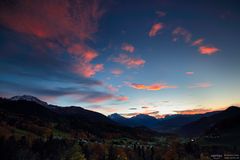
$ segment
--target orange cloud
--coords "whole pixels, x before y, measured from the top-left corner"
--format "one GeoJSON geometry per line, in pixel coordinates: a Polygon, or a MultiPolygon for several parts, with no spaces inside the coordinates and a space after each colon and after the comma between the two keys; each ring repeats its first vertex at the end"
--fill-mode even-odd
{"type": "Polygon", "coordinates": [[[193,75],[195,73],[193,72],[185,72],[186,75],[193,75]]]}
{"type": "Polygon", "coordinates": [[[117,96],[116,99],[118,101],[128,101],[129,98],[126,96],[117,96]]]}
{"type": "Polygon", "coordinates": [[[88,63],[80,62],[78,63],[80,64],[75,64],[73,70],[74,68],[74,72],[79,73],[85,77],[89,78],[90,77],[91,77],[96,74],[96,72],[102,71],[104,68],[103,64],[96,64],[96,65],[88,63]]]}
{"type": "Polygon", "coordinates": [[[204,40],[203,38],[200,38],[198,39],[193,42],[192,43],[193,46],[197,46],[202,45],[202,44],[204,40]]]}
{"type": "Polygon", "coordinates": [[[144,90],[149,90],[153,91],[169,88],[176,88],[178,87],[174,86],[167,85],[163,83],[156,83],[151,85],[147,85],[134,83],[127,83],[128,85],[129,86],[135,89],[144,90]]]}
{"type": "Polygon", "coordinates": [[[177,111],[173,111],[176,112],[178,114],[188,114],[186,115],[193,114],[202,114],[207,112],[211,112],[213,110],[209,109],[206,109],[201,108],[197,109],[193,109],[187,110],[177,111]]]}
{"type": "Polygon", "coordinates": [[[121,49],[123,50],[131,53],[134,52],[135,48],[133,45],[127,43],[123,43],[121,49]]]}
{"type": "Polygon", "coordinates": [[[144,60],[140,58],[129,57],[129,56],[125,54],[121,54],[117,57],[111,59],[115,62],[117,62],[127,66],[129,68],[135,68],[141,66],[145,64],[145,60],[144,60]]]}
{"type": "Polygon", "coordinates": [[[74,55],[76,55],[82,58],[83,61],[88,62],[92,61],[94,59],[98,56],[98,53],[92,49],[91,49],[86,46],[82,44],[75,44],[73,45],[67,49],[68,52],[74,55]]]}
{"type": "Polygon", "coordinates": [[[192,34],[187,30],[181,27],[178,27],[174,29],[172,33],[173,37],[173,41],[177,41],[181,36],[185,41],[186,42],[190,42],[191,40],[192,34]]]}
{"type": "Polygon", "coordinates": [[[219,49],[215,47],[211,46],[200,46],[199,48],[199,52],[202,54],[206,55],[210,55],[214,54],[219,51],[219,49]]]}
{"type": "Polygon", "coordinates": [[[111,69],[111,73],[115,75],[120,75],[124,72],[120,69],[113,69],[112,71],[111,69]]]}
{"type": "Polygon", "coordinates": [[[207,82],[202,82],[204,83],[197,83],[191,86],[188,87],[190,88],[208,88],[212,86],[212,84],[207,82]]]}
{"type": "Polygon", "coordinates": [[[164,28],[164,24],[162,23],[156,23],[152,26],[151,31],[150,29],[148,36],[149,34],[149,38],[150,37],[156,36],[157,33],[164,28]]]}

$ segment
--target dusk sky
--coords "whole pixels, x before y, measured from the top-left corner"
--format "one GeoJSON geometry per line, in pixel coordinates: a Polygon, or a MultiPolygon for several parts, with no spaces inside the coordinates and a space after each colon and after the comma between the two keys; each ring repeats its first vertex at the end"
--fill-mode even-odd
{"type": "Polygon", "coordinates": [[[165,114],[186,113],[199,113],[226,108],[231,105],[240,105],[240,2],[236,0],[114,0],[20,0],[13,1],[9,0],[1,0],[0,5],[0,96],[7,97],[18,95],[33,95],[49,103],[64,106],[73,105],[100,112],[106,115],[117,112],[127,116],[143,113],[158,117],[165,114]]]}

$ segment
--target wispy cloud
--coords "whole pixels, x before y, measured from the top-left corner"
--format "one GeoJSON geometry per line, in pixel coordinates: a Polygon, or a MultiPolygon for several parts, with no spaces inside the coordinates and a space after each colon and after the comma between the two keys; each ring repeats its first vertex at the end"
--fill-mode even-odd
{"type": "MultiPolygon", "coordinates": [[[[93,76],[96,72],[100,71],[100,64],[96,65],[89,63],[98,56],[97,52],[89,47],[85,42],[93,39],[93,34],[97,32],[98,28],[98,22],[105,11],[100,6],[100,1],[91,0],[87,1],[81,0],[72,1],[70,0],[48,1],[37,0],[33,1],[23,0],[18,0],[13,3],[2,3],[0,10],[0,24],[25,36],[26,39],[36,48],[38,48],[38,52],[49,49],[54,50],[50,53],[62,52],[60,53],[68,53],[78,60],[76,62],[82,65],[87,65],[87,72],[83,68],[77,70],[81,75],[87,77],[93,76]],[[91,68],[92,70],[90,74],[86,74],[91,68]]],[[[73,71],[76,72],[76,65],[73,64],[73,71]]]]}
{"type": "Polygon", "coordinates": [[[197,46],[198,48],[198,52],[199,50],[200,54],[207,55],[212,55],[219,51],[220,51],[220,49],[211,45],[206,45],[202,43],[206,40],[203,38],[196,39],[195,41],[190,40],[192,39],[192,35],[191,32],[190,32],[184,28],[180,27],[178,27],[174,29],[172,33],[173,39],[173,41],[177,41],[179,38],[183,38],[185,41],[185,42],[189,44],[189,43],[193,46],[197,46]]]}
{"type": "Polygon", "coordinates": [[[134,52],[135,48],[132,44],[124,43],[123,42],[121,49],[123,50],[131,53],[134,52]]]}
{"type": "Polygon", "coordinates": [[[129,110],[137,110],[137,108],[129,108],[129,110]]]}
{"type": "Polygon", "coordinates": [[[136,83],[129,83],[128,81],[127,85],[132,88],[142,90],[146,90],[155,91],[163,89],[172,88],[177,88],[177,86],[174,86],[168,85],[164,83],[157,83],[149,85],[147,85],[136,83]]]}
{"type": "Polygon", "coordinates": [[[126,54],[121,54],[117,57],[112,58],[112,61],[115,62],[120,63],[128,67],[129,68],[136,68],[144,65],[145,64],[145,60],[141,59],[142,58],[131,57],[126,54]]]}
{"type": "Polygon", "coordinates": [[[113,75],[120,75],[124,72],[120,69],[112,69],[111,72],[113,75]]]}
{"type": "Polygon", "coordinates": [[[166,12],[160,11],[156,11],[157,16],[160,18],[166,16],[166,12]]]}
{"type": "Polygon", "coordinates": [[[18,32],[33,35],[39,38],[58,38],[65,44],[71,40],[69,36],[77,38],[83,40],[92,38],[92,34],[97,31],[97,22],[102,15],[103,15],[103,11],[100,7],[99,1],[89,0],[91,1],[86,2],[83,0],[69,1],[71,0],[47,1],[37,0],[33,1],[23,0],[18,0],[14,3],[6,3],[2,5],[0,13],[0,20],[2,24],[18,32]]]}
{"type": "Polygon", "coordinates": [[[125,113],[121,113],[120,115],[127,117],[131,117],[136,116],[140,114],[150,115],[151,116],[158,117],[159,115],[159,111],[147,111],[147,110],[143,112],[139,112],[125,113]]]}
{"type": "Polygon", "coordinates": [[[118,101],[128,101],[129,98],[126,96],[117,96],[114,98],[118,101]]]}
{"type": "Polygon", "coordinates": [[[73,72],[79,73],[85,77],[89,78],[90,77],[91,77],[96,74],[96,72],[102,71],[104,68],[103,64],[95,64],[95,65],[90,63],[82,62],[84,61],[79,61],[79,63],[78,64],[74,64],[73,70],[75,71],[73,72]]]}
{"type": "Polygon", "coordinates": [[[143,106],[140,108],[145,109],[150,108],[147,106],[143,106]]]}
{"type": "Polygon", "coordinates": [[[187,75],[193,75],[195,73],[191,71],[189,71],[184,73],[187,75]]]}
{"type": "Polygon", "coordinates": [[[173,39],[173,41],[177,41],[179,38],[183,38],[185,41],[187,43],[191,41],[192,35],[189,31],[184,28],[180,27],[178,27],[174,29],[172,33],[173,39]]]}
{"type": "Polygon", "coordinates": [[[72,45],[67,49],[68,53],[75,55],[82,58],[83,61],[88,62],[92,61],[94,59],[98,56],[98,53],[92,49],[91,49],[85,45],[83,44],[74,44],[72,45]]]}
{"type": "Polygon", "coordinates": [[[204,38],[200,38],[192,42],[193,47],[194,46],[198,46],[202,45],[202,44],[204,40],[204,38]]]}
{"type": "Polygon", "coordinates": [[[177,111],[173,111],[176,112],[178,114],[202,114],[207,112],[211,112],[213,110],[209,109],[200,108],[196,109],[192,109],[186,110],[177,111]]]}
{"type": "Polygon", "coordinates": [[[164,24],[162,23],[157,23],[153,24],[153,26],[151,28],[151,29],[148,34],[150,36],[148,37],[153,37],[157,35],[158,32],[164,28],[164,24]]]}
{"type": "Polygon", "coordinates": [[[84,91],[83,92],[75,95],[73,96],[77,99],[78,99],[79,102],[97,103],[103,102],[106,101],[113,99],[114,95],[103,92],[93,91],[95,92],[84,91]]]}
{"type": "Polygon", "coordinates": [[[205,45],[207,46],[200,46],[199,48],[199,52],[204,55],[212,55],[221,50],[213,46],[209,46],[205,45]]]}
{"type": "Polygon", "coordinates": [[[197,83],[190,86],[187,88],[208,88],[212,86],[212,84],[208,82],[204,82],[200,83],[197,83]]]}
{"type": "Polygon", "coordinates": [[[83,102],[94,103],[101,102],[109,100],[111,100],[115,97],[112,94],[105,92],[96,91],[91,88],[86,86],[84,90],[82,87],[57,87],[53,85],[54,86],[43,86],[37,87],[34,85],[22,84],[10,82],[2,81],[0,81],[0,86],[2,90],[6,90],[6,94],[8,92],[14,91],[10,94],[14,95],[17,94],[31,94],[35,96],[43,97],[45,99],[53,99],[57,97],[62,97],[66,96],[73,100],[74,101],[83,102]],[[18,88],[17,92],[16,88],[18,88]]]}
{"type": "Polygon", "coordinates": [[[114,85],[107,85],[106,88],[111,92],[117,92],[118,90],[118,88],[113,86],[114,85]]]}

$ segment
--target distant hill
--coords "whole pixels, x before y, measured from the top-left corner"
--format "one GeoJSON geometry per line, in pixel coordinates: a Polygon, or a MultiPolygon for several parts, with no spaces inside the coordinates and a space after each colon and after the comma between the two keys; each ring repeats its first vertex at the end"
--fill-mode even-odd
{"type": "Polygon", "coordinates": [[[49,135],[75,137],[82,137],[88,138],[95,137],[103,137],[107,138],[116,137],[121,137],[121,136],[133,138],[149,138],[155,135],[159,135],[160,134],[149,129],[144,128],[133,128],[122,126],[100,113],[73,106],[68,107],[64,107],[49,105],[35,97],[31,96],[19,96],[8,99],[0,98],[0,136],[7,136],[10,134],[16,134],[20,135],[25,134],[37,136],[51,136],[49,135]]]}
{"type": "Polygon", "coordinates": [[[157,119],[157,118],[147,115],[141,114],[134,116],[130,118],[126,118],[116,113],[113,114],[108,116],[109,118],[118,123],[122,125],[127,126],[133,127],[142,126],[150,128],[160,132],[173,132],[183,126],[187,124],[195,121],[200,119],[204,117],[206,117],[219,113],[219,111],[215,111],[213,112],[208,112],[203,114],[185,115],[177,114],[173,115],[169,115],[164,118],[157,119]]]}
{"type": "Polygon", "coordinates": [[[153,127],[155,127],[154,129],[159,131],[162,132],[173,132],[175,133],[177,129],[178,129],[183,126],[187,124],[198,120],[204,117],[208,117],[215,114],[219,113],[221,111],[212,111],[214,112],[209,112],[201,114],[197,114],[187,115],[182,114],[170,115],[164,118],[160,119],[158,123],[153,127]]]}
{"type": "Polygon", "coordinates": [[[130,118],[126,118],[120,115],[120,114],[115,113],[108,116],[111,120],[112,120],[120,124],[125,126],[136,127],[142,126],[150,128],[155,125],[158,121],[156,118],[148,115],[142,114],[137,115],[130,118]]]}
{"type": "Polygon", "coordinates": [[[216,131],[219,133],[225,133],[232,130],[236,130],[240,131],[240,126],[239,122],[240,118],[240,108],[235,106],[232,106],[228,108],[227,109],[216,114],[208,117],[205,117],[193,122],[186,125],[185,125],[178,130],[178,133],[185,136],[197,136],[204,135],[212,131],[216,131]]]}

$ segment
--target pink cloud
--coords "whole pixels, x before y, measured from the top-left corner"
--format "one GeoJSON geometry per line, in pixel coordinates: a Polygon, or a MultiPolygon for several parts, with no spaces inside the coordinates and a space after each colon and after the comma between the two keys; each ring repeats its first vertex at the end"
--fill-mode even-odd
{"type": "Polygon", "coordinates": [[[198,46],[202,45],[202,44],[204,40],[203,38],[200,38],[192,42],[193,47],[194,46],[198,46]]]}
{"type": "Polygon", "coordinates": [[[121,49],[123,50],[131,53],[134,52],[135,48],[133,45],[127,43],[123,43],[121,49]]]}
{"type": "Polygon", "coordinates": [[[117,96],[116,99],[118,101],[128,101],[129,98],[126,96],[117,96]]]}
{"type": "Polygon", "coordinates": [[[148,36],[149,34],[149,38],[150,37],[156,36],[158,32],[164,28],[164,24],[162,23],[156,23],[152,26],[151,31],[150,29],[148,36]]]}
{"type": "Polygon", "coordinates": [[[113,62],[121,63],[121,64],[125,65],[129,68],[134,68],[142,66],[145,64],[145,60],[144,60],[140,58],[129,57],[128,55],[124,54],[120,54],[118,57],[112,58],[113,62]]]}
{"type": "Polygon", "coordinates": [[[186,75],[193,75],[195,73],[193,72],[188,71],[190,72],[185,72],[186,75]]]}
{"type": "Polygon", "coordinates": [[[190,88],[208,88],[212,86],[212,84],[208,82],[204,82],[202,83],[197,83],[191,86],[188,87],[190,88]]]}
{"type": "Polygon", "coordinates": [[[178,114],[186,114],[184,115],[188,114],[186,115],[193,114],[202,114],[207,112],[211,112],[213,110],[209,109],[199,108],[197,109],[184,110],[178,111],[174,111],[178,114]]]}
{"type": "Polygon", "coordinates": [[[163,89],[172,88],[177,88],[176,86],[172,86],[162,83],[157,83],[149,85],[140,84],[134,83],[127,83],[129,87],[131,87],[135,89],[144,90],[148,90],[155,91],[163,89]]]}
{"type": "Polygon", "coordinates": [[[186,42],[190,42],[191,40],[192,34],[187,30],[181,27],[178,27],[174,29],[172,33],[173,37],[173,41],[177,41],[181,36],[185,41],[186,42]]]}
{"type": "Polygon", "coordinates": [[[98,31],[98,22],[104,12],[100,5],[100,1],[92,0],[87,1],[83,0],[79,0],[73,1],[69,0],[49,1],[37,0],[33,1],[25,0],[17,0],[13,5],[2,5],[0,9],[0,24],[8,28],[25,35],[33,45],[41,51],[45,48],[49,48],[55,51],[52,53],[58,52],[65,53],[65,51],[76,58],[78,64],[73,64],[73,71],[80,73],[85,77],[89,77],[93,75],[104,68],[102,64],[90,64],[90,62],[98,56],[98,53],[94,50],[87,46],[86,41],[93,39],[93,34],[98,31]],[[81,66],[86,65],[82,68],[75,66],[81,66]]]}
{"type": "Polygon", "coordinates": [[[98,103],[106,101],[111,99],[114,97],[111,95],[103,95],[105,96],[100,96],[96,97],[98,96],[94,97],[87,98],[83,99],[87,102],[92,103],[98,103]]]}
{"type": "Polygon", "coordinates": [[[114,85],[107,85],[106,88],[111,92],[117,92],[118,90],[118,88],[113,86],[114,85]]]}
{"type": "Polygon", "coordinates": [[[120,69],[112,69],[111,72],[112,74],[116,75],[120,75],[124,72],[120,69]]]}
{"type": "Polygon", "coordinates": [[[103,70],[104,68],[103,64],[96,64],[96,65],[88,63],[80,62],[78,64],[74,64],[73,70],[75,71],[73,72],[79,73],[85,77],[89,78],[90,77],[91,77],[97,73],[95,72],[99,72],[103,70]]]}
{"type": "Polygon", "coordinates": [[[77,56],[82,58],[83,61],[88,62],[92,61],[94,59],[98,56],[98,53],[92,49],[91,49],[86,46],[82,44],[75,44],[71,46],[66,50],[70,53],[77,56]]]}
{"type": "Polygon", "coordinates": [[[100,7],[99,1],[90,0],[91,2],[87,3],[83,0],[77,0],[76,3],[72,3],[70,0],[48,1],[37,0],[33,1],[25,0],[18,0],[14,9],[11,9],[12,5],[6,6],[1,8],[0,15],[0,21],[3,25],[8,27],[18,32],[36,36],[40,38],[57,38],[63,42],[65,38],[69,40],[69,36],[81,39],[82,40],[88,39],[92,37],[92,33],[95,33],[97,30],[97,22],[102,15],[103,15],[103,11],[100,7]]]}
{"type": "Polygon", "coordinates": [[[220,49],[217,48],[213,46],[201,46],[199,47],[199,51],[201,54],[208,55],[212,55],[219,51],[220,49]]]}

